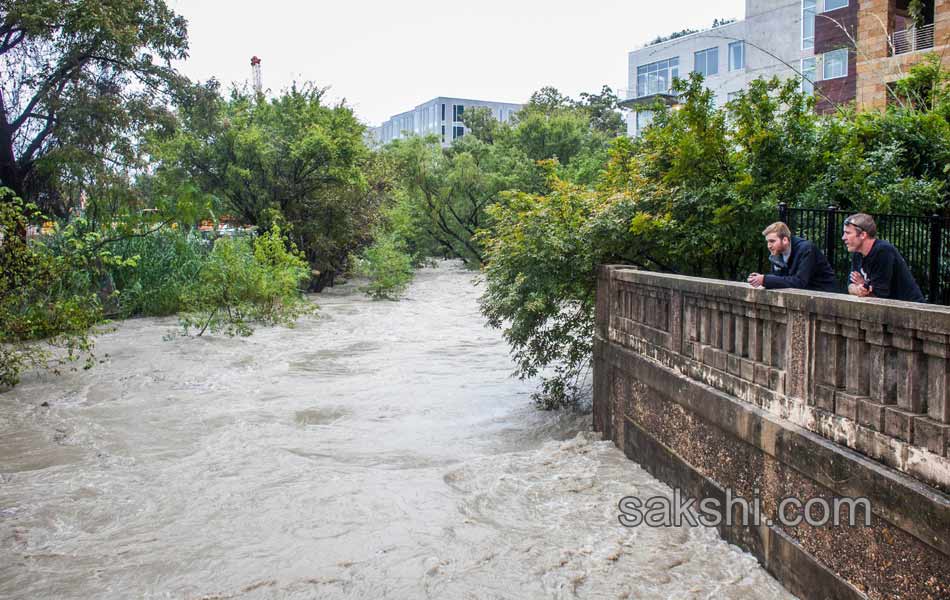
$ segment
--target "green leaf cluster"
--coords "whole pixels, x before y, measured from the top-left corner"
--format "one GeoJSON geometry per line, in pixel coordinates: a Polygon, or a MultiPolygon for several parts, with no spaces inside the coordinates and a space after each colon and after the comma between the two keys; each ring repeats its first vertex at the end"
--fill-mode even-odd
{"type": "Polygon", "coordinates": [[[0,8],[0,59],[4,72],[0,110],[0,184],[11,188],[18,197],[37,203],[47,213],[61,218],[79,206],[84,194],[118,182],[132,170],[144,167],[138,144],[145,132],[170,125],[167,101],[175,96],[184,79],[170,66],[171,61],[186,58],[188,48],[185,19],[175,14],[163,0],[8,0],[0,8]]]}
{"type": "Polygon", "coordinates": [[[83,358],[87,368],[93,364],[91,329],[102,318],[102,301],[111,291],[97,288],[99,277],[107,267],[129,263],[103,248],[101,235],[81,232],[76,224],[62,229],[56,237],[46,242],[27,240],[26,233],[31,222],[43,218],[35,205],[23,201],[6,188],[0,188],[0,386],[13,386],[18,382],[20,373],[29,368],[57,368],[83,358]]]}
{"type": "Polygon", "coordinates": [[[364,129],[347,106],[327,106],[322,101],[325,90],[312,85],[294,86],[272,99],[235,88],[227,99],[223,97],[214,81],[190,88],[190,95],[179,109],[178,126],[173,136],[155,135],[148,146],[157,163],[155,188],[170,194],[186,185],[215,198],[221,210],[244,222],[267,230],[276,217],[317,274],[311,286],[318,291],[339,273],[345,272],[349,255],[367,243],[378,215],[378,205],[386,189],[385,170],[369,153],[363,141],[364,129]]]}
{"type": "Polygon", "coordinates": [[[180,318],[183,334],[187,336],[193,328],[200,337],[206,331],[245,336],[252,334],[254,324],[291,326],[300,316],[314,311],[317,307],[302,295],[298,285],[309,277],[309,267],[294,245],[283,236],[279,226],[275,225],[271,230],[252,241],[245,237],[224,237],[216,240],[207,262],[203,265],[194,282],[183,294],[183,303],[188,309],[180,318]]]}
{"type": "Polygon", "coordinates": [[[412,137],[394,141],[380,152],[394,168],[393,191],[383,212],[386,216],[383,231],[397,235],[417,265],[427,256],[458,257],[475,268],[486,263],[486,251],[478,232],[487,226],[490,207],[502,201],[505,191],[515,190],[531,194],[546,191],[550,173],[555,172],[568,181],[589,184],[596,180],[607,159],[609,140],[619,134],[623,127],[615,94],[605,85],[599,94],[583,94],[577,102],[550,86],[537,90],[511,123],[501,123],[494,119],[489,110],[477,107],[466,110],[463,117],[469,133],[444,148],[437,137],[412,137]]]}
{"type": "Polygon", "coordinates": [[[396,299],[403,293],[413,277],[413,267],[412,258],[408,252],[404,249],[402,240],[392,233],[384,232],[377,236],[373,243],[363,250],[355,262],[355,273],[369,279],[369,283],[364,287],[364,291],[376,299],[396,299]]]}
{"type": "Polygon", "coordinates": [[[187,308],[183,296],[185,291],[195,280],[209,259],[211,241],[193,234],[166,228],[149,235],[137,237],[125,237],[112,244],[113,251],[121,255],[135,258],[135,264],[112,267],[110,273],[115,288],[119,291],[116,312],[120,317],[171,315],[187,308]]]}
{"type": "Polygon", "coordinates": [[[553,367],[557,376],[548,378],[536,400],[542,406],[552,408],[569,404],[583,386],[582,376],[592,348],[594,288],[592,265],[595,261],[592,229],[596,215],[602,210],[600,198],[583,187],[564,182],[552,176],[551,191],[544,196],[512,191],[501,202],[490,207],[491,228],[478,235],[488,252],[489,260],[484,269],[486,289],[481,299],[482,310],[491,326],[503,328],[522,377],[534,377],[553,367]]]}

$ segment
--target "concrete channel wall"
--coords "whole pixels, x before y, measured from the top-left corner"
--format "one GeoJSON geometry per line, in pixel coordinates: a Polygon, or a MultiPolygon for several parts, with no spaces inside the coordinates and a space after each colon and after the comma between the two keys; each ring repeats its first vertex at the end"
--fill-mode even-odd
{"type": "Polygon", "coordinates": [[[950,308],[802,291],[764,291],[737,283],[640,271],[624,266],[602,266],[599,271],[594,359],[594,427],[655,476],[695,499],[716,498],[722,508],[730,496],[760,500],[764,519],[759,523],[743,523],[734,505],[735,525],[718,525],[721,536],[751,552],[788,590],[804,599],[871,598],[950,598],[950,308]],[[799,499],[866,498],[871,507],[870,526],[831,525],[779,524],[777,510],[784,498],[799,499]]]}

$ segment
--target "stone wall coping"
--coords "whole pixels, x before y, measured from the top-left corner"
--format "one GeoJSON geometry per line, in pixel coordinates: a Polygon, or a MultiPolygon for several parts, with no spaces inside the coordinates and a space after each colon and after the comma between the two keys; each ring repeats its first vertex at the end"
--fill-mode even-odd
{"type": "Polygon", "coordinates": [[[770,290],[751,288],[748,284],[722,280],[644,271],[625,265],[602,265],[601,275],[615,280],[654,286],[697,295],[773,308],[816,314],[820,316],[871,322],[907,329],[942,334],[950,334],[950,307],[886,299],[864,298],[841,294],[790,289],[770,290]]]}

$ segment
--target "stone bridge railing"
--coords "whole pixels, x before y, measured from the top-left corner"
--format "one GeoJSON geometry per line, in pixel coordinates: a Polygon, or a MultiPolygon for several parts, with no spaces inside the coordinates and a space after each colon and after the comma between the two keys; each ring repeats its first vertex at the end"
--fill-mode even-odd
{"type": "Polygon", "coordinates": [[[594,357],[594,426],[654,475],[695,498],[725,498],[727,490],[744,497],[758,497],[771,520],[764,525],[719,527],[722,536],[755,554],[763,565],[799,597],[820,600],[843,598],[950,598],[950,352],[950,308],[802,291],[765,291],[737,283],[647,272],[619,266],[603,266],[599,272],[594,357]],[[783,499],[788,498],[867,498],[871,507],[870,527],[788,526],[775,518],[783,499]]]}
{"type": "Polygon", "coordinates": [[[609,278],[602,278],[598,308],[603,318],[598,322],[603,338],[634,350],[690,378],[734,396],[942,489],[950,489],[950,308],[904,302],[861,299],[843,295],[788,290],[779,292],[752,289],[745,284],[613,268],[609,278]]]}

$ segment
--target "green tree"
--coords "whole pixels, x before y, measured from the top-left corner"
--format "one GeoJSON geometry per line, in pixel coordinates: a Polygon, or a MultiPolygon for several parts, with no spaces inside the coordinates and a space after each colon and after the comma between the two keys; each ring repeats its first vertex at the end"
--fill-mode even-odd
{"type": "Polygon", "coordinates": [[[486,289],[481,299],[481,308],[491,326],[503,329],[522,378],[546,374],[541,391],[534,398],[540,407],[553,408],[573,404],[583,392],[584,373],[589,365],[593,331],[594,269],[598,261],[590,227],[593,215],[599,210],[600,199],[593,192],[555,178],[550,182],[551,192],[543,196],[517,192],[509,193],[505,201],[488,208],[493,224],[480,235],[479,240],[486,247],[488,259],[485,269],[486,289]]]}
{"type": "Polygon", "coordinates": [[[490,108],[474,106],[469,108],[463,113],[462,122],[468,130],[469,134],[484,142],[489,144],[493,143],[497,131],[500,125],[499,121],[494,117],[490,108]]]}
{"type": "Polygon", "coordinates": [[[221,98],[214,82],[193,89],[193,94],[180,110],[180,127],[172,137],[156,137],[149,146],[158,163],[159,187],[172,191],[190,183],[219,200],[223,209],[238,216],[246,222],[267,229],[275,216],[284,219],[292,239],[317,272],[311,287],[318,290],[333,282],[334,277],[345,270],[347,257],[368,242],[381,196],[378,181],[369,186],[366,174],[376,172],[362,138],[364,128],[344,105],[329,107],[321,101],[326,90],[309,85],[295,86],[271,100],[234,89],[229,99],[221,98]]]}
{"type": "Polygon", "coordinates": [[[368,294],[377,299],[397,299],[404,291],[413,278],[412,256],[405,250],[403,240],[396,234],[390,231],[379,231],[376,236],[373,243],[362,251],[361,255],[357,258],[355,272],[369,279],[369,283],[364,289],[368,294]]]}
{"type": "Polygon", "coordinates": [[[484,225],[487,207],[498,201],[501,191],[530,185],[538,177],[537,169],[526,155],[515,148],[497,144],[488,144],[472,136],[465,136],[447,149],[442,149],[437,139],[414,137],[393,142],[386,150],[396,165],[401,202],[408,218],[430,242],[422,241],[419,236],[412,236],[420,247],[437,248],[443,255],[460,258],[475,267],[484,261],[484,253],[474,234],[484,225]]]}
{"type": "Polygon", "coordinates": [[[0,183],[25,200],[39,203],[44,210],[62,216],[96,180],[140,165],[135,141],[139,133],[167,121],[166,100],[181,80],[169,63],[187,56],[186,23],[161,0],[11,0],[4,3],[0,17],[0,63],[5,74],[0,85],[0,183]]]}
{"type": "Polygon", "coordinates": [[[246,336],[253,332],[252,325],[258,323],[269,325],[292,325],[299,316],[313,311],[317,307],[301,295],[298,285],[309,277],[307,263],[292,244],[281,235],[280,227],[276,224],[270,231],[251,241],[246,238],[220,238],[216,241],[208,261],[199,272],[193,284],[185,293],[184,303],[190,309],[179,316],[185,334],[195,328],[199,337],[207,331],[246,336]]]}
{"type": "Polygon", "coordinates": [[[533,160],[545,160],[555,158],[562,164],[568,164],[574,156],[581,152],[590,139],[590,126],[589,117],[580,111],[568,108],[562,108],[551,112],[540,110],[523,110],[517,113],[517,123],[508,131],[504,132],[501,143],[516,148],[533,160]]]}
{"type": "MultiPolygon", "coordinates": [[[[575,101],[551,87],[546,87],[532,94],[530,101],[516,114],[512,126],[499,126],[493,133],[495,143],[514,148],[536,161],[556,158],[562,166],[568,166],[578,155],[589,161],[590,155],[597,155],[603,160],[608,140],[623,130],[623,121],[616,110],[617,100],[608,86],[604,86],[600,94],[581,94],[581,101],[575,101]]],[[[590,169],[574,169],[580,172],[586,172],[590,169]]]]}
{"type": "Polygon", "coordinates": [[[609,139],[625,134],[626,128],[618,106],[620,100],[609,86],[604,85],[599,94],[585,92],[580,94],[580,100],[576,105],[589,114],[590,126],[595,130],[605,134],[609,139]]]}
{"type": "Polygon", "coordinates": [[[937,112],[945,118],[950,120],[950,72],[942,66],[942,57],[936,53],[929,53],[919,62],[911,66],[907,75],[894,83],[890,90],[892,98],[903,108],[937,112]]]}
{"type": "Polygon", "coordinates": [[[574,105],[571,99],[552,86],[545,86],[531,94],[528,104],[519,112],[535,112],[552,113],[564,109],[570,108],[574,105]]]}
{"type": "MultiPolygon", "coordinates": [[[[950,127],[940,100],[894,107],[883,113],[841,112],[831,117],[813,114],[813,100],[799,92],[795,82],[758,81],[721,109],[696,74],[674,86],[682,101],[676,110],[654,106],[654,124],[637,139],[615,138],[593,183],[563,177],[564,173],[577,177],[570,165],[586,162],[579,153],[567,167],[547,166],[550,177],[546,191],[512,192],[489,209],[490,223],[477,237],[486,250],[486,288],[481,307],[491,324],[503,329],[523,376],[544,376],[538,402],[547,407],[576,402],[589,358],[596,265],[623,262],[646,269],[736,280],[765,266],[761,229],[775,219],[777,203],[824,208],[829,204],[853,210],[927,214],[946,210],[950,185],[950,127]]],[[[909,82],[899,82],[895,89],[934,90],[939,97],[941,77],[924,65],[909,82]]]]}

